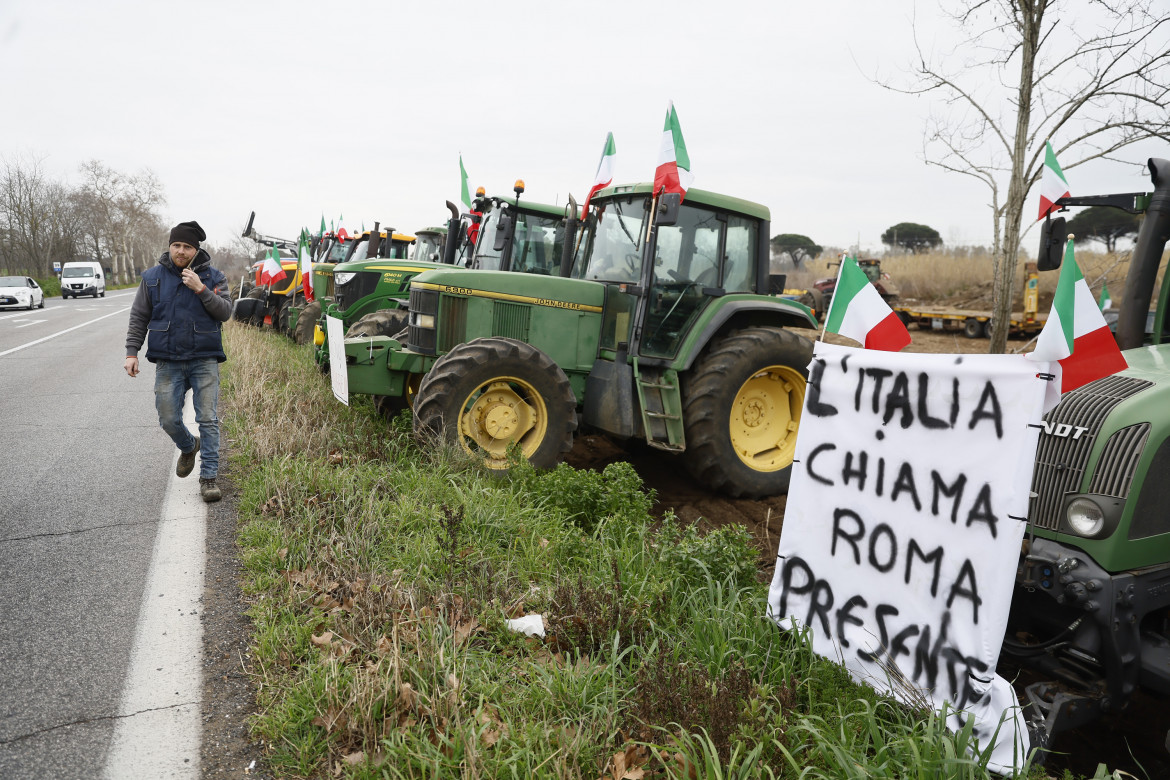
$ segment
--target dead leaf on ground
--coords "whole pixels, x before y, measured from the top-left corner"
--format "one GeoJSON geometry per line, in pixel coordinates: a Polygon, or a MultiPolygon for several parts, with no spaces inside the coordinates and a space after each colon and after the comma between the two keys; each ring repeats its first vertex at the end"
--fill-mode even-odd
{"type": "Polygon", "coordinates": [[[457,647],[464,644],[471,635],[483,632],[483,628],[476,618],[472,617],[468,622],[456,626],[454,633],[454,642],[457,647]]]}
{"type": "Polygon", "coordinates": [[[326,631],[320,635],[311,635],[310,640],[311,644],[322,649],[328,649],[332,646],[333,634],[331,631],[326,631]]]}

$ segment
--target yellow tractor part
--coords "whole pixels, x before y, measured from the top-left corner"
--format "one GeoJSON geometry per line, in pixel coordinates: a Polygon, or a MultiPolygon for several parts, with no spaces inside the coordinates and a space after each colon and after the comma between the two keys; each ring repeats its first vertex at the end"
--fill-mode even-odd
{"type": "Polygon", "coordinates": [[[480,385],[469,394],[462,404],[459,422],[460,443],[468,453],[483,455],[488,469],[507,469],[507,448],[515,441],[526,458],[536,452],[548,432],[548,414],[544,400],[534,387],[524,380],[513,377],[496,377],[480,385]],[[472,448],[472,444],[479,449],[478,454],[472,448]]]}
{"type": "Polygon", "coordinates": [[[731,444],[740,460],[750,468],[760,472],[773,472],[789,467],[793,462],[796,438],[804,396],[805,381],[798,371],[786,366],[774,365],[760,370],[750,377],[740,388],[732,402],[729,426],[731,444]]]}

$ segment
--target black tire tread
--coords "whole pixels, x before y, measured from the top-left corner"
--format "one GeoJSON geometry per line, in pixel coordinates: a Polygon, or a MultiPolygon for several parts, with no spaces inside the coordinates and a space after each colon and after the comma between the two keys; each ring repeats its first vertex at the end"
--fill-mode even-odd
{"type": "Polygon", "coordinates": [[[812,352],[812,342],[789,330],[771,327],[749,327],[713,341],[683,378],[683,414],[687,446],[682,458],[693,477],[708,488],[734,497],[759,498],[786,492],[792,467],[767,474],[752,471],[742,463],[731,449],[727,415],[723,413],[724,400],[730,401],[726,394],[737,392],[747,377],[765,365],[784,364],[805,374],[812,352]],[[760,355],[781,356],[761,359],[760,355]]]}
{"type": "Polygon", "coordinates": [[[549,439],[554,435],[553,420],[563,419],[565,431],[556,443],[545,441],[529,460],[536,468],[551,468],[564,459],[573,446],[573,435],[577,428],[576,401],[567,377],[557,364],[542,351],[524,342],[500,337],[476,339],[457,346],[437,361],[421,381],[414,404],[414,431],[421,440],[437,437],[455,440],[458,419],[448,419],[448,404],[460,402],[467,394],[460,392],[460,384],[476,386],[491,375],[520,374],[529,381],[543,377],[559,389],[559,397],[544,397],[549,419],[549,439]]]}

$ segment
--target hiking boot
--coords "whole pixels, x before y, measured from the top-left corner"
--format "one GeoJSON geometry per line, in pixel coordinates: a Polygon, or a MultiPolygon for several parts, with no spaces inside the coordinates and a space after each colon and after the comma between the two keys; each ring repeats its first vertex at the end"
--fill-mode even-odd
{"type": "Polygon", "coordinates": [[[205,503],[211,503],[219,501],[222,495],[220,488],[216,485],[216,478],[200,478],[200,493],[205,503]]]}
{"type": "Polygon", "coordinates": [[[186,477],[192,472],[196,457],[200,450],[200,438],[195,436],[195,441],[194,448],[188,453],[181,453],[176,468],[176,475],[181,478],[186,477]]]}

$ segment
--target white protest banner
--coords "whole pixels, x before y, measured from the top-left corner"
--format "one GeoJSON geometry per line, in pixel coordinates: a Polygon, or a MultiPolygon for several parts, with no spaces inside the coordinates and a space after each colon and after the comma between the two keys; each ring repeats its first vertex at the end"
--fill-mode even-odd
{"type": "Polygon", "coordinates": [[[331,381],[332,390],[336,398],[348,406],[348,378],[344,345],[344,325],[340,319],[332,316],[327,316],[326,321],[328,342],[330,346],[329,354],[331,381]]]}
{"type": "Polygon", "coordinates": [[[1021,545],[1046,382],[1037,375],[1037,364],[1015,355],[938,355],[891,353],[817,343],[812,362],[769,606],[772,619],[809,628],[816,653],[845,665],[854,678],[908,702],[930,701],[939,712],[947,705],[949,728],[957,731],[972,717],[982,752],[994,745],[988,767],[1005,773],[1022,764],[1028,751],[1027,731],[1012,686],[996,673],[1021,545]]]}

